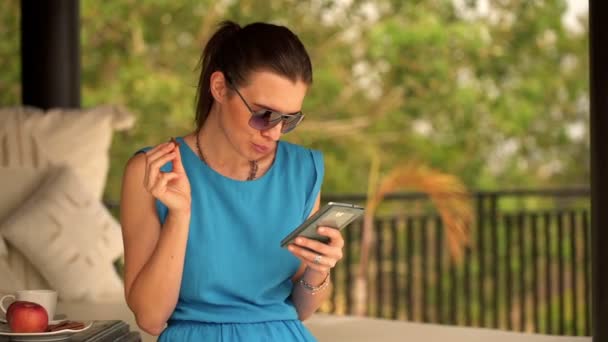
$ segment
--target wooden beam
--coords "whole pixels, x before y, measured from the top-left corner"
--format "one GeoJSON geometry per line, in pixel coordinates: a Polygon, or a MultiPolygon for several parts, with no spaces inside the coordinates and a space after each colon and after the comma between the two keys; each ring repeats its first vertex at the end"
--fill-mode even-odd
{"type": "Polygon", "coordinates": [[[592,333],[594,342],[603,342],[608,341],[608,202],[608,3],[604,0],[590,0],[589,12],[590,16],[589,30],[590,34],[590,130],[591,144],[591,182],[592,222],[591,226],[592,276],[592,333]]]}
{"type": "Polygon", "coordinates": [[[72,108],[80,108],[80,63],[79,0],[56,0],[50,1],[28,0],[21,0],[21,63],[22,85],[22,104],[46,109],[55,107],[72,108]]]}

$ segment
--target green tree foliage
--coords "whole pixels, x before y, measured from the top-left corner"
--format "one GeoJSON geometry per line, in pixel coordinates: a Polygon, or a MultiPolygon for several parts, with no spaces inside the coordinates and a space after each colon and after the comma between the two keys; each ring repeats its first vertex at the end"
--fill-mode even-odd
{"type": "MultiPolygon", "coordinates": [[[[586,23],[581,33],[568,31],[560,20],[566,8],[564,1],[489,1],[491,10],[480,14],[474,11],[477,1],[457,1],[458,6],[447,0],[393,1],[270,0],[265,2],[192,0],[188,1],[123,1],[81,1],[81,15],[83,107],[112,103],[123,104],[137,115],[137,126],[129,132],[115,134],[111,151],[112,162],[106,195],[115,202],[119,197],[121,176],[125,162],[139,147],[153,145],[192,130],[194,101],[198,74],[197,64],[203,44],[221,20],[231,19],[243,24],[255,21],[268,21],[289,26],[298,34],[308,48],[314,64],[314,83],[303,106],[308,116],[301,127],[284,139],[324,150],[327,170],[324,192],[365,192],[371,157],[379,154],[383,174],[402,161],[418,160],[463,179],[470,188],[484,188],[586,184],[588,179],[588,68],[586,23]]],[[[8,0],[0,14],[0,31],[5,38],[0,43],[0,105],[17,105],[20,101],[19,74],[19,2],[8,0]]]]}
{"type": "Polygon", "coordinates": [[[3,3],[3,8],[0,12],[0,50],[0,106],[9,106],[18,105],[21,100],[20,69],[20,60],[19,53],[20,49],[19,36],[19,1],[15,0],[10,0],[3,3]]]}

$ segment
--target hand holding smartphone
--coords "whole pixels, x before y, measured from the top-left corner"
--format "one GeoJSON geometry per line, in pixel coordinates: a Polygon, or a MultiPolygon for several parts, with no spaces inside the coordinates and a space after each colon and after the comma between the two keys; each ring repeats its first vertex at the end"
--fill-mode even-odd
{"type": "Polygon", "coordinates": [[[281,242],[281,247],[286,248],[289,244],[293,243],[296,238],[300,236],[326,243],[330,242],[328,237],[318,234],[316,229],[320,226],[325,226],[341,230],[349,224],[362,216],[364,212],[364,208],[357,205],[345,203],[329,202],[316,213],[285,237],[281,242]]]}

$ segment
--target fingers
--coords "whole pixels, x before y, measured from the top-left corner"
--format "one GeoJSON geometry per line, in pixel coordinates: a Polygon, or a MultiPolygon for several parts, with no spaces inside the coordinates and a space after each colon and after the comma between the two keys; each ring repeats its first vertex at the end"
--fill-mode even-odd
{"type": "Polygon", "coordinates": [[[146,152],[146,172],[144,178],[144,186],[148,191],[152,191],[152,189],[155,185],[161,173],[160,168],[166,163],[175,158],[177,149],[175,144],[171,143],[164,143],[158,145],[146,152]]]}
{"type": "Polygon", "coordinates": [[[167,153],[171,152],[175,152],[177,156],[174,161],[173,171],[180,173],[185,173],[181,158],[181,153],[179,149],[179,143],[173,137],[169,142],[163,143],[158,145],[152,149],[146,152],[146,156],[149,163],[159,158],[167,153]]]}
{"type": "Polygon", "coordinates": [[[177,152],[173,151],[163,155],[159,156],[155,159],[150,159],[146,160],[147,168],[146,172],[148,176],[145,180],[146,184],[145,183],[146,189],[151,190],[159,180],[159,177],[167,172],[161,172],[160,169],[161,167],[171,160],[175,158],[177,152]]]}
{"type": "Polygon", "coordinates": [[[329,272],[343,256],[342,250],[344,245],[344,240],[339,230],[328,227],[318,227],[319,234],[330,238],[330,242],[326,244],[315,240],[302,237],[298,237],[293,244],[289,245],[288,248],[292,253],[306,264],[310,268],[322,272],[329,272]]]}
{"type": "Polygon", "coordinates": [[[185,170],[183,166],[181,157],[181,153],[179,148],[175,148],[176,156],[173,163],[173,171],[184,174],[185,172],[185,170]]]}
{"type": "Polygon", "coordinates": [[[319,254],[298,246],[292,244],[288,248],[291,252],[310,268],[316,270],[320,272],[327,273],[337,264],[337,260],[319,254]]]}
{"type": "Polygon", "coordinates": [[[335,247],[340,248],[340,249],[344,247],[344,240],[340,231],[340,230],[329,227],[319,227],[317,230],[319,234],[325,236],[329,237],[330,240],[329,245],[335,247]]]}
{"type": "Polygon", "coordinates": [[[172,143],[162,143],[150,150],[145,153],[148,161],[151,161],[157,159],[161,156],[172,151],[175,147],[176,146],[172,143]]]}
{"type": "Polygon", "coordinates": [[[167,142],[168,143],[163,143],[159,144],[151,149],[145,152],[145,154],[149,156],[163,149],[164,148],[168,147],[169,143],[167,142]]]}
{"type": "Polygon", "coordinates": [[[311,250],[313,254],[313,259],[315,255],[321,255],[337,260],[335,261],[342,259],[342,249],[337,247],[326,244],[315,240],[300,237],[295,240],[295,242],[293,245],[300,247],[304,250],[311,250]]]}
{"type": "Polygon", "coordinates": [[[162,195],[167,187],[168,182],[179,177],[179,174],[178,174],[174,172],[162,172],[159,176],[157,182],[151,187],[150,192],[151,192],[153,196],[157,197],[157,198],[162,195]]]}

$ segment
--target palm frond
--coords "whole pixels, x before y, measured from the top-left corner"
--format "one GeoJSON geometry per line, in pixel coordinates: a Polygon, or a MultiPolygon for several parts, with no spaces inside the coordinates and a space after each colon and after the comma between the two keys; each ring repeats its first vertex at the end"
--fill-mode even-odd
{"type": "Polygon", "coordinates": [[[374,194],[367,199],[366,214],[369,218],[365,221],[371,223],[377,208],[387,194],[398,190],[409,189],[419,191],[428,195],[438,212],[446,229],[448,247],[453,260],[460,261],[462,257],[464,248],[469,244],[470,227],[474,217],[470,195],[462,182],[456,177],[428,167],[420,163],[412,162],[392,169],[381,181],[374,194]]]}

